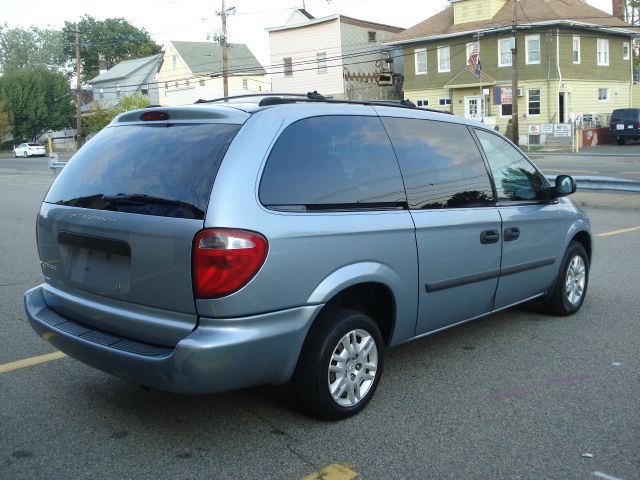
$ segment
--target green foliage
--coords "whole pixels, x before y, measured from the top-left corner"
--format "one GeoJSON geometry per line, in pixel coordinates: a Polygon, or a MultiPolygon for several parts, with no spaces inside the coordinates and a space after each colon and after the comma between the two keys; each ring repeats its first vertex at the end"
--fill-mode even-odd
{"type": "Polygon", "coordinates": [[[6,136],[11,132],[13,121],[11,114],[5,110],[5,106],[4,102],[0,101],[0,144],[6,136]]]}
{"type": "Polygon", "coordinates": [[[27,29],[17,28],[8,28],[7,24],[0,25],[0,71],[6,72],[17,69],[46,67],[52,69],[61,69],[66,62],[63,46],[63,36],[61,32],[49,29],[42,29],[32,26],[27,29]]]}
{"type": "Polygon", "coordinates": [[[84,121],[85,125],[84,129],[84,133],[89,134],[96,134],[103,128],[110,123],[115,116],[126,111],[143,108],[151,104],[149,97],[139,92],[130,96],[126,96],[122,98],[119,104],[108,108],[103,107],[100,103],[96,102],[92,104],[93,108],[90,114],[86,116],[84,121]]]}
{"type": "Polygon", "coordinates": [[[64,27],[65,43],[65,53],[69,61],[75,65],[76,54],[75,49],[75,38],[76,24],[80,35],[80,52],[83,80],[87,82],[98,75],[98,58],[100,54],[104,56],[107,64],[107,69],[124,60],[139,58],[160,53],[161,47],[152,40],[146,30],[136,28],[123,18],[112,18],[102,21],[85,14],[77,24],[66,20],[64,27]]]}
{"type": "Polygon", "coordinates": [[[39,134],[49,129],[56,129],[68,126],[75,112],[75,108],[67,78],[63,73],[50,71],[45,68],[35,68],[26,70],[11,70],[0,77],[0,101],[4,101],[7,111],[13,115],[13,125],[12,132],[15,139],[32,140],[39,134]]]}

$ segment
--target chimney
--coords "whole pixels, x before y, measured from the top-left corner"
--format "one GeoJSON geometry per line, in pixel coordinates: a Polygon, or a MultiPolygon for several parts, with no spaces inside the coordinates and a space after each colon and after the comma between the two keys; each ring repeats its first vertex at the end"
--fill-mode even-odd
{"type": "Polygon", "coordinates": [[[98,59],[98,64],[99,74],[104,74],[107,70],[107,66],[105,57],[101,54],[99,54],[98,59]]]}
{"type": "Polygon", "coordinates": [[[625,0],[612,0],[612,14],[613,16],[621,19],[621,20],[626,21],[625,18],[625,4],[626,4],[625,0]]]}

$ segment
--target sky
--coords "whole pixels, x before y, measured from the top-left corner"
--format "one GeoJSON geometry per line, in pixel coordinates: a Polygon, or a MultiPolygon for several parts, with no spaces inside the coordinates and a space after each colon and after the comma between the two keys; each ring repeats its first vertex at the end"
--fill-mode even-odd
{"type": "MultiPolygon", "coordinates": [[[[184,41],[207,41],[207,36],[222,28],[220,18],[217,14],[221,9],[221,0],[65,0],[57,4],[48,0],[0,0],[0,24],[6,23],[11,27],[27,27],[34,25],[40,28],[61,28],[65,20],[74,21],[86,13],[99,20],[123,17],[136,27],[145,29],[156,42],[164,46],[171,40],[184,41]]],[[[235,14],[229,16],[227,21],[229,43],[246,43],[261,63],[269,66],[268,35],[264,28],[283,25],[293,10],[305,6],[308,12],[317,18],[334,14],[341,14],[365,20],[406,28],[410,27],[439,12],[450,2],[443,0],[226,0],[226,8],[235,7],[235,14]]],[[[587,0],[590,4],[611,14],[611,0],[587,0]]]]}

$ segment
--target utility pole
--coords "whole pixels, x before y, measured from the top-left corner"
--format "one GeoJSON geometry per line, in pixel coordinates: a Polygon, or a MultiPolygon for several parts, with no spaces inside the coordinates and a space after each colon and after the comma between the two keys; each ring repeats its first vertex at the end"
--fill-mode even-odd
{"type": "Polygon", "coordinates": [[[518,99],[517,95],[518,87],[517,52],[517,0],[512,0],[512,43],[511,47],[512,59],[512,141],[517,147],[519,144],[519,132],[518,109],[518,99]]]}
{"type": "Polygon", "coordinates": [[[223,64],[223,97],[229,97],[228,90],[228,51],[227,32],[226,21],[227,13],[225,5],[225,0],[221,0],[222,2],[221,18],[222,20],[222,36],[221,43],[222,41],[223,64]]]}
{"type": "Polygon", "coordinates": [[[76,73],[77,77],[76,90],[76,100],[77,104],[76,113],[77,117],[76,132],[76,149],[79,150],[81,146],[81,95],[82,97],[81,88],[81,74],[80,57],[79,24],[76,22],[75,36],[76,58],[76,73]]]}

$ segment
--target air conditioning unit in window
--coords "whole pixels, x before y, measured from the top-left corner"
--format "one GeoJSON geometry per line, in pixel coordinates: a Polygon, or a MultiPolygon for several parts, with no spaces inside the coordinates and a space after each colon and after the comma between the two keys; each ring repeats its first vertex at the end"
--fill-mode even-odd
{"type": "Polygon", "coordinates": [[[524,89],[522,88],[517,88],[517,96],[520,97],[524,96],[524,89]]]}

